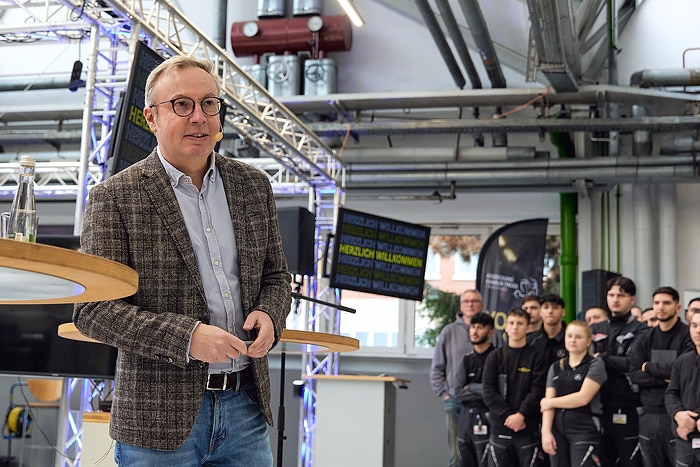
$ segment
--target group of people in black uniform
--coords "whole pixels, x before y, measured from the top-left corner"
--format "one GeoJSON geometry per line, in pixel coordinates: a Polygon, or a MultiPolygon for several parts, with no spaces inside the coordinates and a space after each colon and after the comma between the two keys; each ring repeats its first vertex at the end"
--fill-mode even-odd
{"type": "Polygon", "coordinates": [[[636,319],[630,311],[636,300],[636,287],[631,279],[619,275],[607,282],[608,319],[591,325],[582,320],[563,323],[565,303],[560,296],[551,294],[539,298],[540,309],[537,316],[522,309],[512,309],[507,315],[503,335],[495,331],[493,317],[483,311],[473,314],[468,325],[471,349],[457,365],[453,388],[440,394],[445,402],[458,403],[456,455],[452,462],[459,466],[520,467],[559,467],[578,466],[631,467],[700,466],[700,300],[690,302],[686,324],[681,320],[679,294],[672,287],[661,287],[653,292],[653,306],[659,325],[651,328],[636,319]],[[531,317],[541,321],[538,329],[532,330],[531,317]]]}

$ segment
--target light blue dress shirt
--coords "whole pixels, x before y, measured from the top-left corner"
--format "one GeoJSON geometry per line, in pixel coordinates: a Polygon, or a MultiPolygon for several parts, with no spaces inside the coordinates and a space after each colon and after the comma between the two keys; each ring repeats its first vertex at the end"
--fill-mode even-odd
{"type": "MultiPolygon", "coordinates": [[[[215,163],[215,158],[213,154],[209,157],[210,164],[204,178],[201,190],[197,189],[190,178],[166,161],[158,148],[158,155],[165,168],[181,210],[191,240],[204,289],[210,316],[210,323],[244,340],[248,338],[243,328],[245,318],[241,300],[239,263],[233,225],[223,184],[215,163]]],[[[238,371],[246,367],[250,362],[249,357],[241,356],[224,363],[209,364],[209,373],[217,373],[238,371]]]]}

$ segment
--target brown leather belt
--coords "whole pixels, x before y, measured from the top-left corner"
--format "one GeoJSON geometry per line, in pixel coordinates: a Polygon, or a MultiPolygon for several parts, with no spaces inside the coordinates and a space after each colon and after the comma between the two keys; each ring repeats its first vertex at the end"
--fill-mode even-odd
{"type": "Polygon", "coordinates": [[[209,390],[224,390],[233,389],[238,390],[253,380],[253,372],[251,367],[247,367],[239,372],[209,374],[207,378],[206,389],[209,390]]]}

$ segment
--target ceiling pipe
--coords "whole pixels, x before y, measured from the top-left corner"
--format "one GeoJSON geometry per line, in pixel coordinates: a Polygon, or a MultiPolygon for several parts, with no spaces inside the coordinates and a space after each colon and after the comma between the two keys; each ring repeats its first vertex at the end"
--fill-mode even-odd
{"type": "Polygon", "coordinates": [[[638,86],[644,88],[674,86],[696,86],[700,85],[700,69],[697,68],[689,69],[646,70],[644,70],[633,73],[630,79],[630,86],[638,86]]]}
{"type": "Polygon", "coordinates": [[[476,47],[482,59],[482,61],[490,80],[493,88],[506,88],[506,82],[496,53],[495,48],[477,0],[460,0],[459,2],[474,41],[476,47]]]}
{"type": "MultiPolygon", "coordinates": [[[[68,89],[69,83],[68,75],[64,78],[54,78],[36,79],[29,82],[25,80],[15,80],[11,81],[5,80],[0,81],[0,92],[12,92],[34,90],[41,90],[68,89]]],[[[79,87],[85,87],[84,83],[79,87]]]]}
{"type": "Polygon", "coordinates": [[[428,195],[420,194],[389,194],[383,195],[378,193],[374,193],[363,195],[358,195],[354,192],[351,196],[353,200],[367,199],[378,200],[405,201],[433,201],[437,203],[441,203],[446,200],[456,200],[457,197],[456,192],[456,183],[452,182],[450,185],[449,195],[443,195],[439,190],[435,190],[432,194],[428,195]]]}
{"type": "MultiPolygon", "coordinates": [[[[496,172],[503,170],[520,170],[524,178],[529,178],[526,172],[531,172],[556,170],[589,171],[596,177],[605,176],[607,171],[623,168],[634,168],[657,167],[668,168],[679,166],[700,167],[700,161],[689,155],[678,155],[674,156],[654,156],[642,158],[631,156],[605,157],[571,158],[558,158],[527,161],[482,161],[444,162],[427,162],[398,166],[388,163],[361,164],[361,163],[346,164],[347,172],[383,172],[387,178],[391,178],[394,174],[443,171],[467,172],[471,171],[496,172]]],[[[493,178],[499,178],[497,172],[493,178]]]]}
{"type": "Polygon", "coordinates": [[[226,46],[227,26],[227,8],[228,0],[218,0],[217,5],[217,12],[215,16],[216,25],[215,36],[213,39],[223,50],[227,50],[226,46]]]}
{"type": "Polygon", "coordinates": [[[696,139],[691,136],[683,135],[678,135],[674,136],[670,136],[663,138],[660,147],[660,154],[674,154],[690,152],[700,152],[700,140],[696,139]]]}
{"type": "Polygon", "coordinates": [[[483,161],[506,160],[533,160],[537,158],[549,158],[549,152],[537,151],[535,147],[471,147],[459,148],[456,155],[454,148],[444,147],[412,147],[408,148],[389,148],[343,149],[341,160],[345,163],[366,163],[370,164],[399,162],[403,164],[409,164],[429,162],[455,162],[455,155],[457,161],[483,161]]]}
{"type": "Polygon", "coordinates": [[[550,106],[559,105],[585,105],[598,106],[611,101],[626,105],[638,104],[642,102],[658,114],[671,113],[682,115],[688,105],[700,104],[700,96],[693,94],[604,84],[580,85],[577,92],[551,92],[543,87],[521,88],[490,89],[451,91],[407,92],[357,93],[343,93],[319,96],[287,96],[282,99],[282,103],[294,112],[334,111],[334,105],[342,105],[346,112],[373,110],[436,108],[451,108],[471,106],[517,106],[539,97],[542,103],[550,106]]]}
{"type": "Polygon", "coordinates": [[[463,89],[466,83],[466,81],[451,51],[444,35],[427,0],[416,0],[415,4],[418,8],[421,15],[432,36],[439,51],[455,83],[459,89],[463,89]]]}
{"type": "Polygon", "coordinates": [[[482,88],[481,80],[476,69],[461,31],[450,6],[447,0],[435,0],[439,11],[443,19],[446,28],[458,53],[458,55],[474,89],[478,89],[482,88]]]}
{"type": "Polygon", "coordinates": [[[396,122],[392,121],[367,123],[362,122],[345,124],[331,123],[313,123],[308,125],[318,136],[343,136],[349,131],[359,135],[410,134],[495,133],[501,132],[512,133],[532,133],[541,134],[551,132],[577,131],[600,132],[616,131],[620,132],[643,131],[663,132],[694,131],[700,130],[700,118],[689,116],[658,116],[660,117],[628,118],[567,119],[533,119],[465,120],[448,119],[441,120],[406,122],[396,122]]]}
{"type": "MultiPolygon", "coordinates": [[[[652,145],[651,132],[647,131],[633,131],[633,154],[639,156],[644,156],[651,155],[652,151],[652,145]]],[[[642,118],[648,116],[648,111],[646,107],[639,105],[633,105],[631,108],[633,118],[642,118]]]]}
{"type": "Polygon", "coordinates": [[[697,182],[700,168],[694,156],[681,156],[659,157],[650,156],[642,158],[634,157],[581,158],[571,159],[554,159],[545,161],[513,162],[421,164],[414,170],[397,170],[396,165],[372,165],[349,164],[346,169],[346,189],[376,187],[380,182],[383,187],[447,186],[453,181],[460,187],[551,187],[576,189],[574,182],[579,179],[585,180],[587,184],[610,185],[625,183],[659,183],[684,181],[697,182]]]}

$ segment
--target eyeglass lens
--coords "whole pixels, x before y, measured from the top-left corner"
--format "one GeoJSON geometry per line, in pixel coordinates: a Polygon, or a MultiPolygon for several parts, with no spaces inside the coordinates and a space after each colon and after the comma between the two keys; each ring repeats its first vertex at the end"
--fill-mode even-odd
{"type": "MultiPolygon", "coordinates": [[[[195,109],[195,102],[192,98],[183,97],[173,100],[172,103],[173,111],[179,116],[186,117],[192,114],[195,109]]],[[[212,97],[210,98],[206,98],[199,102],[203,113],[209,116],[214,116],[219,114],[221,107],[221,101],[217,98],[212,97]]]]}

